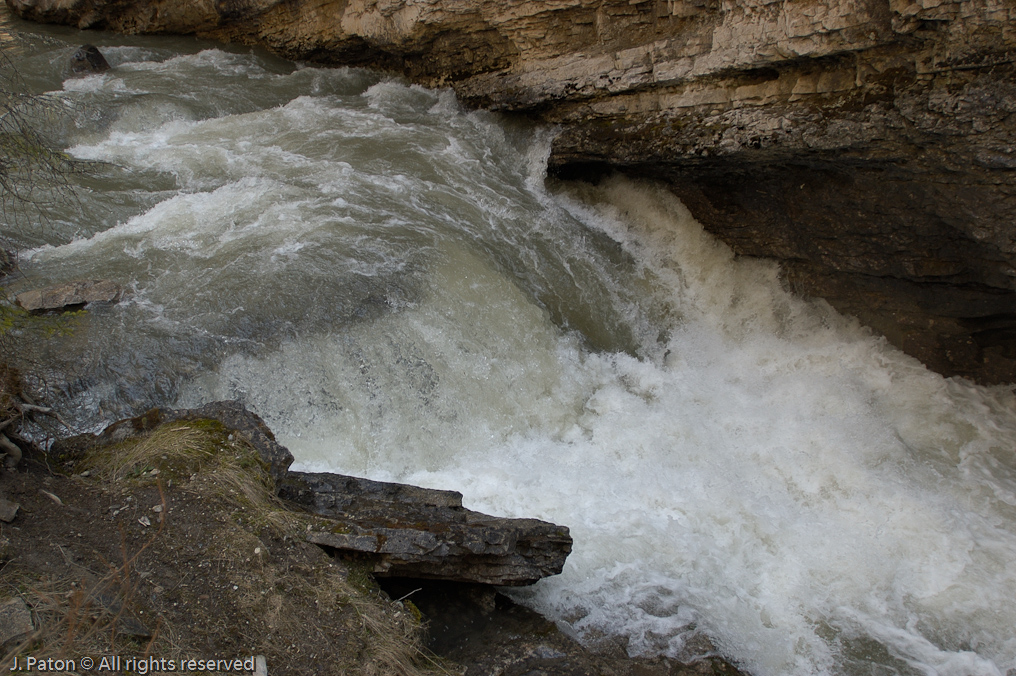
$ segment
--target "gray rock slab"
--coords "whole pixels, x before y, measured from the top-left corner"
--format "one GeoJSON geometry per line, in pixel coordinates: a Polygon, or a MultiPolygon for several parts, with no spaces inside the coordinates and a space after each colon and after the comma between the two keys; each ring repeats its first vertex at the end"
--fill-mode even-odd
{"type": "Polygon", "coordinates": [[[335,525],[328,530],[310,532],[308,540],[318,545],[363,557],[371,562],[375,574],[388,577],[409,577],[508,586],[528,585],[548,576],[560,573],[572,546],[572,539],[566,527],[535,519],[516,519],[488,516],[462,507],[460,493],[331,474],[290,472],[280,491],[281,496],[302,504],[311,511],[335,520],[335,525]]]}

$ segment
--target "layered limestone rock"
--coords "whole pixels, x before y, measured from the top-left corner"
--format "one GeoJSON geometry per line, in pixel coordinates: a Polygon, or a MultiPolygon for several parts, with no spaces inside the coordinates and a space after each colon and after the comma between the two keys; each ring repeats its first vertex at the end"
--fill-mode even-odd
{"type": "Polygon", "coordinates": [[[857,316],[936,370],[992,382],[1016,382],[1016,154],[1014,148],[1016,0],[544,0],[182,0],[6,0],[24,17],[130,32],[179,32],[263,45],[291,58],[392,68],[428,85],[451,85],[466,103],[528,114],[563,128],[553,145],[551,169],[561,176],[592,178],[614,170],[665,179],[704,224],[741,254],[779,259],[792,286],[857,316]]]}
{"type": "Polygon", "coordinates": [[[327,548],[364,557],[371,563],[372,571],[379,576],[445,580],[503,586],[530,585],[544,577],[559,574],[573,545],[568,528],[535,519],[516,519],[493,517],[463,508],[462,493],[429,489],[333,474],[290,472],[279,493],[283,497],[303,505],[312,512],[338,520],[339,527],[307,533],[309,541],[327,548]]]}

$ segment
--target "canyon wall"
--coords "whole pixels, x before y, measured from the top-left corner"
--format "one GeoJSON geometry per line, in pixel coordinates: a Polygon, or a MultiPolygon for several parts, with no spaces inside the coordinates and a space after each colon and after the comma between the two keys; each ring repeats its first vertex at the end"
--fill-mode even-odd
{"type": "Polygon", "coordinates": [[[1016,0],[244,0],[6,0],[23,18],[132,33],[191,33],[232,42],[262,45],[289,58],[392,69],[429,86],[452,86],[466,104],[525,114],[562,127],[551,154],[551,171],[562,177],[592,179],[614,171],[666,180],[702,223],[741,254],[779,260],[790,285],[802,294],[821,297],[869,325],[937,371],[989,383],[1016,382],[1016,160],[1013,141],[1016,124],[1016,0]]]}

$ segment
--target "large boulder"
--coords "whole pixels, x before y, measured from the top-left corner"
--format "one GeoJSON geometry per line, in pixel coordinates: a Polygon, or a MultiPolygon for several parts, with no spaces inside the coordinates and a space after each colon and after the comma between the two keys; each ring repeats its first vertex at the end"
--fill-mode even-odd
{"type": "Polygon", "coordinates": [[[61,462],[75,459],[89,447],[110,445],[148,434],[159,426],[176,421],[201,420],[216,420],[229,429],[240,433],[258,452],[262,459],[268,466],[272,478],[278,483],[283,482],[294,459],[289,450],[277,442],[271,430],[258,415],[246,409],[244,405],[236,401],[217,401],[192,409],[153,408],[141,415],[117,421],[109,425],[99,434],[84,434],[57,440],[50,449],[50,455],[61,462]]]}
{"type": "Polygon", "coordinates": [[[145,0],[6,0],[23,17],[129,32],[190,32],[231,41],[261,44],[292,58],[395,69],[424,84],[452,86],[468,104],[525,113],[561,127],[550,156],[551,171],[565,177],[595,178],[616,170],[665,180],[704,225],[740,254],[780,260],[790,285],[857,316],[938,371],[993,382],[1016,382],[1016,145],[1015,24],[1013,3],[960,0],[861,2],[853,0],[280,0],[161,3],[145,0]]]}

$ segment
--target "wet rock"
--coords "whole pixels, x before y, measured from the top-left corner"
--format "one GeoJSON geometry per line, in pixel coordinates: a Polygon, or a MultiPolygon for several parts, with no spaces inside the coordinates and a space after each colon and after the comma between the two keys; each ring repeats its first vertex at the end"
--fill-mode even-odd
{"type": "Polygon", "coordinates": [[[630,657],[625,640],[605,639],[585,646],[547,619],[489,587],[455,583],[409,579],[381,579],[380,586],[393,598],[407,598],[426,618],[427,648],[436,654],[464,667],[464,676],[483,676],[491,674],[506,676],[531,676],[535,674],[564,676],[745,676],[736,667],[717,657],[715,647],[703,637],[690,640],[681,651],[680,659],[630,657]]]}
{"type": "Polygon", "coordinates": [[[304,505],[313,512],[335,519],[337,524],[328,531],[316,531],[308,535],[308,541],[334,550],[361,555],[371,562],[374,572],[381,576],[437,579],[505,586],[529,585],[544,577],[560,573],[573,544],[567,528],[535,519],[511,519],[488,516],[461,507],[462,494],[331,474],[310,474],[291,472],[282,487],[281,496],[304,505]]]}
{"type": "Polygon", "coordinates": [[[79,75],[101,73],[110,69],[110,66],[98,48],[93,45],[87,44],[79,48],[72,56],[70,62],[70,69],[72,73],[79,75]]]}
{"type": "Polygon", "coordinates": [[[23,638],[35,630],[34,628],[31,611],[19,597],[0,604],[0,648],[23,638]]]}
{"type": "Polygon", "coordinates": [[[28,291],[17,295],[15,301],[20,307],[31,312],[63,311],[79,308],[90,303],[116,303],[122,298],[123,291],[120,286],[110,280],[80,280],[41,289],[28,291]]]}
{"type": "Polygon", "coordinates": [[[0,278],[10,275],[17,268],[16,255],[10,251],[0,248],[0,278]]]}

